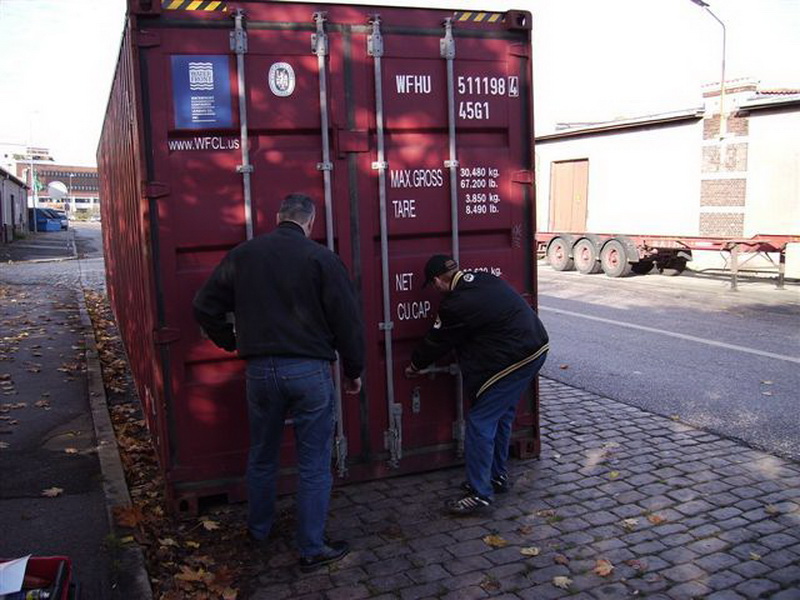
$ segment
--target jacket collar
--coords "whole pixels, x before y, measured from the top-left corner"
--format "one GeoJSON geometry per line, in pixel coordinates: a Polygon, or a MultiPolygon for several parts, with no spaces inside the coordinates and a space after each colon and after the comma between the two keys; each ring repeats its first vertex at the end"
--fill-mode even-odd
{"type": "Polygon", "coordinates": [[[305,238],[305,233],[302,227],[296,223],[291,221],[283,221],[278,224],[278,229],[285,229],[296,232],[302,234],[305,238]]]}
{"type": "Polygon", "coordinates": [[[460,270],[455,273],[450,283],[450,291],[453,291],[457,285],[460,281],[464,274],[463,271],[460,270]]]}

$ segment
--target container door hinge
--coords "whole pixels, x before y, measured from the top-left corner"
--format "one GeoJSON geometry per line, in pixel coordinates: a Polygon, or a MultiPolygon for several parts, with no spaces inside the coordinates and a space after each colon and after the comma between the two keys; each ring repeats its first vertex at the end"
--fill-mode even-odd
{"type": "Polygon", "coordinates": [[[230,42],[230,48],[232,52],[238,55],[248,53],[248,38],[246,29],[244,27],[244,13],[241,9],[237,9],[235,13],[231,16],[236,20],[236,27],[229,32],[230,42]]]}
{"type": "Polygon", "coordinates": [[[528,170],[521,170],[519,171],[515,171],[512,176],[512,182],[516,183],[525,184],[533,184],[533,175],[532,171],[528,170]]]}
{"type": "Polygon", "coordinates": [[[150,199],[154,199],[164,197],[170,195],[170,187],[167,183],[153,181],[145,184],[145,196],[150,199]]]}
{"type": "Polygon", "coordinates": [[[324,28],[327,13],[323,12],[314,13],[314,18],[316,25],[316,33],[311,35],[311,42],[312,52],[318,56],[327,56],[329,52],[328,37],[324,28]]]}
{"type": "Polygon", "coordinates": [[[394,402],[391,406],[391,413],[389,417],[390,427],[384,434],[384,444],[390,455],[389,464],[391,468],[397,468],[402,457],[402,405],[394,402]]]}
{"type": "Polygon", "coordinates": [[[169,327],[163,327],[158,329],[154,330],[154,343],[157,345],[163,345],[172,343],[178,341],[180,338],[180,329],[169,327]]]}
{"type": "Polygon", "coordinates": [[[374,15],[369,21],[372,26],[372,33],[367,36],[367,45],[368,55],[374,57],[383,57],[384,49],[382,35],[380,29],[381,20],[379,15],[374,15]]]}

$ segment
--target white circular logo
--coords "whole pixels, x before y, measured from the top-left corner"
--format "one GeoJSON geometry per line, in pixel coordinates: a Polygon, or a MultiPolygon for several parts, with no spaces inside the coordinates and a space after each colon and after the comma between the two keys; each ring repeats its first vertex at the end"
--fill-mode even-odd
{"type": "Polygon", "coordinates": [[[464,275],[464,279],[466,282],[470,282],[474,281],[475,278],[473,274],[469,273],[468,273],[464,275]]]}
{"type": "Polygon", "coordinates": [[[281,97],[287,97],[291,95],[295,88],[296,79],[294,69],[289,63],[282,62],[272,64],[269,71],[268,78],[270,89],[274,95],[281,97]]]}

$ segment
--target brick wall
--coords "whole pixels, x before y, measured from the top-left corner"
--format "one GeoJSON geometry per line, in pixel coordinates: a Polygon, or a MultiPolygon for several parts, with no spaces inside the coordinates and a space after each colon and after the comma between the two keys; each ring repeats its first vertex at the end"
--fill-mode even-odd
{"type": "Polygon", "coordinates": [[[744,214],[740,213],[701,213],[700,218],[700,236],[727,237],[741,237],[743,233],[744,214]]]}
{"type": "Polygon", "coordinates": [[[740,207],[745,205],[746,191],[746,179],[701,180],[701,206],[733,206],[740,207]]]}

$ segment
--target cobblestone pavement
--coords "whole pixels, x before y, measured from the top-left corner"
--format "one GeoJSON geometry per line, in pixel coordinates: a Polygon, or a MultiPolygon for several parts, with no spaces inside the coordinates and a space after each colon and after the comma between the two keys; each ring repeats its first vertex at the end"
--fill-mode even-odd
{"type": "MultiPolygon", "coordinates": [[[[300,575],[289,543],[292,527],[287,516],[279,524],[270,546],[264,550],[266,565],[254,587],[253,599],[311,598],[344,599],[371,598],[434,598],[611,599],[631,597],[722,600],[746,598],[800,599],[800,465],[749,448],[741,444],[554,381],[541,380],[543,452],[539,460],[513,461],[514,490],[496,501],[490,514],[464,518],[447,517],[441,510],[444,500],[457,495],[463,474],[460,468],[342,487],[334,491],[329,531],[332,539],[348,539],[353,550],[343,561],[315,574],[300,575]]],[[[285,512],[290,515],[291,500],[283,500],[285,512]]]]}

